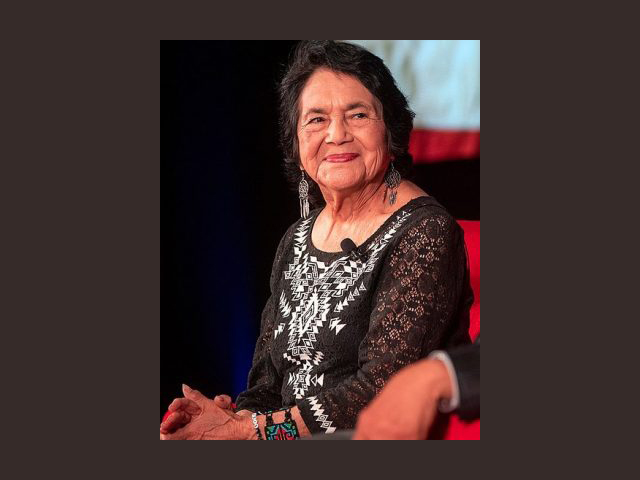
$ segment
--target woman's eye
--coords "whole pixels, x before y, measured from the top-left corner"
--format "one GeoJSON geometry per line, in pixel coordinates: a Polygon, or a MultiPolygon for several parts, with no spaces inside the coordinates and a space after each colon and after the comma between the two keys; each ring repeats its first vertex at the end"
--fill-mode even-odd
{"type": "Polygon", "coordinates": [[[359,119],[363,119],[368,118],[367,114],[365,113],[357,113],[353,115],[353,118],[359,119]]]}
{"type": "Polygon", "coordinates": [[[312,118],[308,123],[320,123],[324,121],[325,120],[321,117],[314,117],[316,118],[312,118]]]}

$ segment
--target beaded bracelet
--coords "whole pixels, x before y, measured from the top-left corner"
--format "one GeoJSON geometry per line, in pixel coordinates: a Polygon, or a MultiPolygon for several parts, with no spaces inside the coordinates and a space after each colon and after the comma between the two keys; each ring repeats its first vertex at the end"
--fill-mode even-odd
{"type": "Polygon", "coordinates": [[[267,413],[266,419],[265,434],[266,440],[294,440],[300,438],[296,422],[291,415],[291,409],[287,409],[285,412],[285,418],[283,423],[274,424],[271,412],[267,413]]]}
{"type": "Polygon", "coordinates": [[[254,428],[257,434],[258,440],[263,440],[262,435],[260,431],[259,426],[257,420],[257,413],[253,412],[255,413],[252,413],[251,417],[254,428]]]}

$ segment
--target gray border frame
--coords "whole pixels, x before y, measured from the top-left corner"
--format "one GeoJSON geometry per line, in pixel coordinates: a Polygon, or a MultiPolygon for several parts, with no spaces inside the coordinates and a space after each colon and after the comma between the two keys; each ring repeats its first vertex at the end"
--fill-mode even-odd
{"type": "MultiPolygon", "coordinates": [[[[274,445],[228,442],[196,446],[204,454],[180,453],[187,447],[165,442],[156,443],[159,346],[159,38],[196,38],[224,32],[212,19],[226,23],[231,17],[215,5],[215,12],[182,29],[156,27],[163,17],[169,27],[176,11],[160,7],[146,12],[134,7],[127,15],[100,13],[102,26],[79,22],[52,25],[49,17],[70,12],[60,5],[48,5],[35,18],[13,12],[14,17],[42,28],[40,39],[24,39],[12,53],[14,67],[8,76],[9,91],[19,91],[5,111],[17,126],[35,120],[42,128],[35,139],[30,129],[13,134],[7,140],[17,172],[27,183],[6,191],[22,199],[15,207],[9,242],[24,249],[7,266],[7,273],[26,290],[7,300],[13,311],[8,332],[23,325],[33,348],[42,358],[15,364],[15,386],[31,385],[38,396],[23,395],[26,409],[44,397],[47,403],[47,455],[39,459],[43,469],[86,462],[110,473],[129,471],[183,474],[202,462],[202,474],[211,475],[222,469],[236,475],[250,464],[267,476],[274,458],[294,468],[298,455],[274,456],[274,445]],[[44,159],[35,173],[31,163],[33,158],[44,159]]],[[[522,469],[522,457],[533,454],[536,440],[550,441],[549,434],[533,426],[548,414],[550,385],[536,392],[531,384],[545,371],[553,371],[556,358],[536,353],[537,340],[532,332],[540,323],[559,324],[540,308],[530,308],[535,291],[549,292],[560,285],[533,265],[540,259],[561,257],[554,244],[533,233],[529,223],[554,206],[554,199],[539,193],[550,168],[530,137],[550,114],[529,107],[555,87],[517,76],[535,56],[538,40],[530,40],[528,54],[522,54],[526,44],[505,39],[483,42],[483,65],[488,75],[484,92],[491,108],[485,109],[482,180],[485,323],[484,345],[484,441],[461,446],[457,443],[358,442],[331,447],[332,442],[315,443],[305,460],[326,475],[332,474],[325,462],[340,462],[339,472],[352,468],[360,478],[367,466],[382,474],[397,475],[416,467],[415,475],[437,475],[438,465],[446,465],[446,473],[472,473],[484,459],[522,469]]],[[[385,36],[408,37],[405,24],[392,26],[386,18],[385,36]]],[[[282,33],[258,14],[263,31],[282,33]]],[[[369,37],[373,35],[350,31],[333,37],[369,37]]],[[[235,25],[227,25],[227,39],[236,34],[235,25]]],[[[299,449],[310,442],[299,442],[287,448],[299,449]]],[[[34,442],[32,430],[21,438],[34,442]]],[[[20,347],[14,358],[24,358],[24,349],[20,347]]],[[[246,22],[256,37],[261,31],[246,22]]],[[[88,6],[74,12],[86,14],[88,6]]]]}

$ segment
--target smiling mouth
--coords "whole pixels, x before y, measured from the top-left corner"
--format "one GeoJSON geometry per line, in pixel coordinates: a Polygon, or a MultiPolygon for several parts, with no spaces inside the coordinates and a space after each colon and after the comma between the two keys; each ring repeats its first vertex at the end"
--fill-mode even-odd
{"type": "Polygon", "coordinates": [[[341,163],[350,161],[354,159],[360,155],[356,153],[345,153],[343,154],[336,154],[325,157],[325,161],[335,163],[341,163]]]}

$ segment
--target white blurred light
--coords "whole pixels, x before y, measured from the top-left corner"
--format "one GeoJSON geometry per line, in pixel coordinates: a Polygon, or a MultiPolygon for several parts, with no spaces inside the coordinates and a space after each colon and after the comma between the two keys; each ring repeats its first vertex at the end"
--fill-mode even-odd
{"type": "Polygon", "coordinates": [[[346,40],[362,46],[381,58],[391,71],[401,91],[407,96],[410,106],[416,113],[415,128],[466,130],[480,130],[480,40],[346,40]]]}

